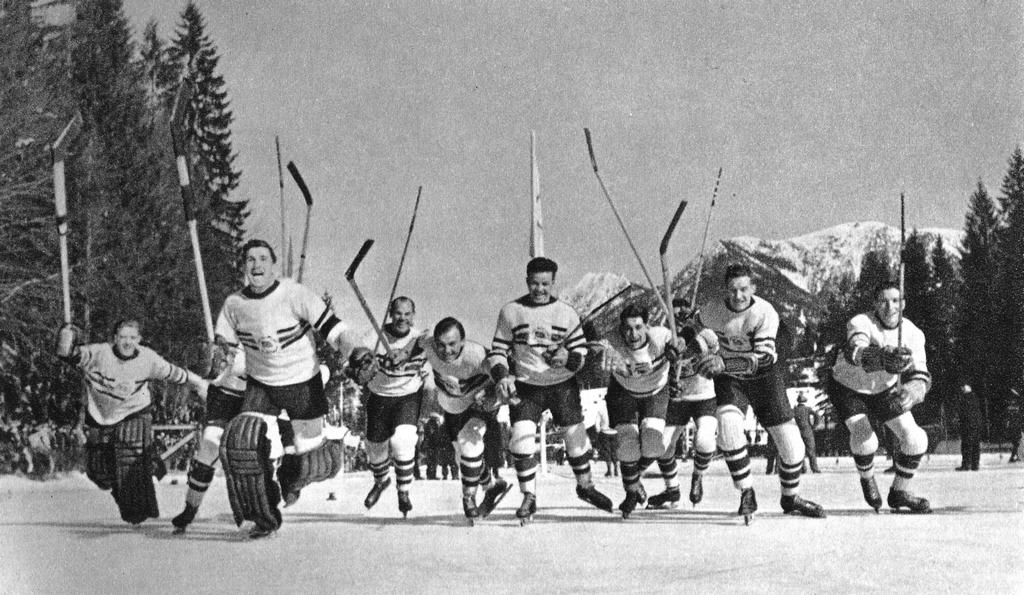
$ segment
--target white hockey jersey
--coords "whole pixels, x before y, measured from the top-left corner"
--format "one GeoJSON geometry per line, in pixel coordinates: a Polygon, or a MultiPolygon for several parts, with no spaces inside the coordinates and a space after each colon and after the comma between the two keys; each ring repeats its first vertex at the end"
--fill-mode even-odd
{"type": "MultiPolygon", "coordinates": [[[[850,362],[843,354],[839,354],[833,370],[833,377],[837,382],[858,393],[865,394],[878,394],[888,390],[897,384],[898,375],[883,370],[868,372],[850,362]]],[[[874,313],[863,313],[852,318],[847,325],[847,342],[850,347],[865,347],[870,345],[894,347],[898,345],[899,333],[897,328],[886,328],[874,313]]],[[[927,369],[924,333],[908,319],[902,318],[903,345],[910,349],[913,362],[912,370],[906,378],[911,379],[918,378],[924,380],[930,387],[931,377],[927,369]]]]}
{"type": "Polygon", "coordinates": [[[78,366],[84,371],[89,413],[95,421],[102,425],[116,424],[128,416],[152,404],[148,380],[161,380],[176,384],[186,384],[187,374],[184,369],[170,363],[150,348],[140,345],[134,356],[124,357],[109,342],[81,346],[78,366]]]}
{"type": "MultiPolygon", "coordinates": [[[[430,370],[423,368],[426,364],[426,356],[419,339],[423,336],[423,331],[413,326],[405,336],[399,337],[391,332],[389,324],[384,326],[383,333],[392,352],[404,352],[405,361],[397,366],[390,366],[386,360],[387,348],[382,344],[377,346],[378,371],[366,386],[372,393],[384,397],[399,397],[408,395],[419,391],[423,385],[423,378],[421,372],[430,370]]],[[[374,338],[366,345],[372,349],[378,340],[374,338]]]]}
{"type": "MultiPolygon", "coordinates": [[[[755,295],[751,297],[751,304],[743,311],[734,311],[724,299],[714,300],[700,309],[699,321],[702,325],[714,331],[719,340],[721,357],[727,359],[734,354],[754,354],[758,356],[760,369],[777,362],[776,337],[779,327],[779,317],[775,309],[770,303],[755,295]]],[[[750,378],[749,374],[729,374],[737,378],[750,378]]]]}
{"type": "Polygon", "coordinates": [[[665,355],[666,346],[671,342],[671,330],[660,326],[648,327],[646,338],[640,346],[634,349],[627,345],[620,332],[612,332],[608,338],[612,352],[608,354],[612,359],[612,374],[617,382],[627,391],[636,397],[646,397],[661,391],[668,384],[670,364],[665,355]]]}
{"type": "Polygon", "coordinates": [[[587,352],[586,341],[581,328],[577,328],[580,318],[574,309],[564,302],[554,299],[544,305],[537,305],[526,295],[505,305],[500,311],[489,355],[489,366],[504,365],[522,382],[533,385],[548,386],[564,382],[575,374],[564,367],[551,367],[543,357],[549,347],[561,343],[567,334],[572,332],[565,348],[585,358],[587,352]]]}
{"type": "MultiPolygon", "coordinates": [[[[443,410],[452,414],[458,414],[465,411],[494,387],[489,375],[486,361],[487,353],[485,348],[478,343],[469,340],[465,341],[462,352],[452,361],[446,362],[438,355],[430,338],[425,336],[422,341],[427,361],[432,369],[439,403],[443,410]]],[[[496,410],[498,403],[488,403],[496,410]]]]}

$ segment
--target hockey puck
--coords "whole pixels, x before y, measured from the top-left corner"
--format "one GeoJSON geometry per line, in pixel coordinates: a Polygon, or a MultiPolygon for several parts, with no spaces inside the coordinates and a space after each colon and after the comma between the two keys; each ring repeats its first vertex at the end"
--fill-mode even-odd
{"type": "Polygon", "coordinates": [[[327,498],[328,501],[333,501],[337,500],[335,493],[336,492],[330,492],[327,498]]]}
{"type": "Polygon", "coordinates": [[[170,483],[172,484],[170,485],[176,485],[178,484],[178,480],[176,479],[172,479],[170,483]]]}

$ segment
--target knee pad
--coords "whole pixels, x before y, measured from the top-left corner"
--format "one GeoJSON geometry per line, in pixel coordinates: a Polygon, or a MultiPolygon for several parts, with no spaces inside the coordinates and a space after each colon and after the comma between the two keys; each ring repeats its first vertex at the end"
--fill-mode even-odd
{"type": "Polygon", "coordinates": [[[151,476],[152,471],[151,462],[152,453],[151,446],[153,441],[151,418],[147,415],[141,415],[119,422],[115,427],[115,442],[114,446],[117,470],[117,480],[115,488],[115,499],[119,506],[122,519],[130,523],[137,524],[148,518],[157,518],[159,514],[154,485],[151,476]]]}
{"type": "Polygon", "coordinates": [[[724,451],[733,451],[747,446],[747,441],[744,432],[744,415],[736,406],[728,405],[718,409],[716,416],[718,420],[718,434],[717,439],[718,447],[724,451]]]}
{"type": "Polygon", "coordinates": [[[694,440],[694,447],[695,451],[705,453],[714,453],[716,449],[716,440],[718,425],[717,419],[712,416],[701,416],[696,421],[696,430],[694,440]]]}
{"type": "Polygon", "coordinates": [[[590,445],[585,426],[581,423],[569,426],[564,429],[564,440],[567,457],[577,457],[586,454],[590,449],[590,445]]]}
{"type": "Polygon", "coordinates": [[[278,485],[274,480],[274,466],[270,456],[271,445],[267,435],[269,426],[276,428],[276,420],[271,417],[269,423],[264,415],[244,413],[230,420],[225,429],[220,448],[220,455],[227,485],[229,499],[236,524],[240,526],[245,520],[252,520],[262,529],[276,530],[281,524],[281,514],[278,507],[281,497],[278,485]]]}
{"type": "Polygon", "coordinates": [[[87,477],[92,481],[102,490],[112,489],[116,485],[117,475],[117,468],[113,440],[113,434],[98,428],[88,428],[87,433],[87,441],[85,447],[87,477]]]}
{"type": "Polygon", "coordinates": [[[640,428],[640,441],[639,441],[641,453],[645,458],[656,459],[660,458],[664,452],[664,436],[666,427],[665,420],[657,418],[646,418],[641,421],[640,428]]]}
{"type": "Polygon", "coordinates": [[[853,455],[873,455],[878,450],[879,444],[878,438],[865,414],[858,414],[846,420],[846,425],[850,432],[849,446],[853,455]]]}
{"type": "Polygon", "coordinates": [[[508,450],[515,455],[522,455],[529,456],[534,454],[537,450],[536,439],[537,426],[534,422],[526,420],[515,422],[511,429],[511,434],[508,446],[508,450]]]}
{"type": "Polygon", "coordinates": [[[790,420],[781,424],[767,428],[774,440],[778,450],[779,456],[783,463],[790,465],[802,462],[805,456],[805,448],[797,426],[794,420],[790,420]]]}
{"type": "Polygon", "coordinates": [[[219,457],[219,448],[224,431],[224,427],[211,426],[207,426],[203,431],[197,450],[193,458],[193,460],[212,467],[219,457]]]}
{"type": "Polygon", "coordinates": [[[396,427],[390,441],[391,451],[396,461],[405,461],[412,460],[415,456],[416,443],[418,438],[416,426],[409,424],[403,424],[396,427]]]}
{"type": "Polygon", "coordinates": [[[290,425],[292,432],[292,441],[294,445],[296,454],[299,454],[312,451],[320,447],[324,441],[324,417],[320,417],[310,420],[291,420],[290,425]]]}
{"type": "Polygon", "coordinates": [[[619,460],[625,462],[630,463],[638,461],[641,455],[639,430],[637,424],[620,424],[615,427],[618,434],[618,441],[616,453],[619,460]]]}
{"type": "Polygon", "coordinates": [[[911,413],[907,412],[894,419],[887,422],[886,425],[893,430],[897,437],[899,444],[899,449],[902,454],[913,456],[927,453],[928,441],[927,433],[916,423],[911,413]]]}
{"type": "Polygon", "coordinates": [[[283,494],[295,494],[308,485],[335,477],[341,469],[343,458],[343,447],[340,441],[326,441],[313,450],[292,455],[285,455],[278,471],[278,479],[283,494]]]}
{"type": "Polygon", "coordinates": [[[484,438],[486,430],[486,424],[481,420],[473,418],[463,426],[459,433],[457,442],[459,455],[469,458],[479,457],[483,454],[485,447],[485,443],[484,438]]]}

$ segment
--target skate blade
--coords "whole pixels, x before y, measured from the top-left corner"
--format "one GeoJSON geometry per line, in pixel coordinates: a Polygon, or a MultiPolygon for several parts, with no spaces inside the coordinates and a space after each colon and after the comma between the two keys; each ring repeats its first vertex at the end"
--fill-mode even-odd
{"type": "Polygon", "coordinates": [[[746,514],[748,515],[744,515],[744,522],[745,526],[749,526],[751,523],[753,519],[753,514],[746,514]]]}
{"type": "Polygon", "coordinates": [[[172,535],[184,535],[186,532],[186,527],[175,527],[172,532],[172,535]]]}

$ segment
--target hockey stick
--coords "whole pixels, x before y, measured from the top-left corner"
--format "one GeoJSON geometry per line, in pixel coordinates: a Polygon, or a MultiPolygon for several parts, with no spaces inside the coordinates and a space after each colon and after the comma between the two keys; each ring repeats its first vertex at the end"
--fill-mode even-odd
{"type": "Polygon", "coordinates": [[[357,269],[374,243],[373,239],[367,239],[363,244],[356,256],[348,268],[345,273],[345,278],[352,288],[364,312],[368,318],[378,338],[379,344],[382,344],[389,355],[391,354],[391,349],[384,337],[383,332],[367,303],[354,278],[355,273],[357,269]]]}
{"type": "Polygon", "coordinates": [[[214,341],[214,329],[198,235],[193,192],[190,183],[184,127],[186,114],[193,91],[189,67],[186,67],[185,73],[181,80],[170,116],[170,126],[180,188],[194,259],[208,343],[212,345],[214,341]]]}
{"type": "Polygon", "coordinates": [[[65,127],[51,147],[51,153],[54,184],[55,213],[59,239],[60,267],[61,273],[63,308],[63,321],[66,325],[71,323],[72,317],[70,286],[70,272],[67,237],[68,233],[67,208],[64,161],[67,155],[67,147],[79,133],[83,122],[80,112],[76,114],[65,127]]]}
{"type": "Polygon", "coordinates": [[[618,298],[630,290],[633,287],[629,284],[611,297],[594,308],[585,316],[581,319],[579,323],[565,335],[559,344],[559,348],[564,348],[568,343],[572,335],[573,335],[588,322],[594,319],[598,313],[613,303],[618,298]]]}
{"type": "MultiPolygon", "coordinates": [[[[286,228],[285,210],[283,177],[281,155],[279,137],[275,135],[275,141],[279,186],[280,219],[281,227],[281,241],[279,248],[283,255],[286,249],[286,241],[287,237],[286,228]]],[[[287,270],[285,275],[291,277],[291,271],[287,270]]]]}
{"type": "Polygon", "coordinates": [[[656,286],[646,268],[635,246],[599,173],[595,155],[592,144],[591,134],[588,128],[584,128],[585,137],[593,170],[602,191],[607,200],[618,223],[643,272],[645,277],[653,290],[664,311],[667,315],[672,316],[671,311],[660,294],[657,291],[656,286]]]}
{"type": "MultiPolygon", "coordinates": [[[[668,228],[663,237],[659,247],[659,255],[664,284],[664,301],[670,308],[672,303],[670,282],[666,260],[666,255],[670,239],[674,232],[680,218],[687,206],[687,201],[683,198],[677,208],[668,228]]],[[[671,332],[673,338],[677,336],[677,331],[674,313],[672,310],[667,310],[666,314],[671,332]]]]}
{"type": "Polygon", "coordinates": [[[404,263],[414,227],[422,193],[423,186],[419,186],[413,212],[402,253],[401,254],[399,266],[390,292],[385,312],[382,319],[386,325],[390,312],[391,304],[395,297],[399,281],[404,265],[404,263]]]}
{"type": "MultiPolygon", "coordinates": [[[[905,224],[905,200],[904,193],[900,194],[900,247],[899,278],[899,289],[900,299],[897,326],[898,349],[903,347],[903,312],[905,300],[905,267],[904,262],[905,236],[906,225],[905,224]]],[[[902,391],[902,373],[897,375],[897,390],[902,391]]]]}
{"type": "Polygon", "coordinates": [[[300,259],[298,271],[296,277],[296,281],[301,283],[302,281],[308,246],[309,232],[313,200],[310,192],[305,182],[294,163],[295,162],[289,161],[287,168],[302,194],[307,206],[300,259]]]}
{"type": "Polygon", "coordinates": [[[701,246],[698,259],[698,267],[690,301],[690,310],[695,311],[699,286],[703,268],[704,252],[711,219],[716,200],[719,184],[723,170],[720,166],[713,191],[711,204],[704,228],[701,246]]]}
{"type": "Polygon", "coordinates": [[[536,135],[534,131],[531,131],[531,220],[530,253],[531,258],[544,256],[543,224],[540,197],[540,190],[539,173],[536,150],[536,135]]]}

